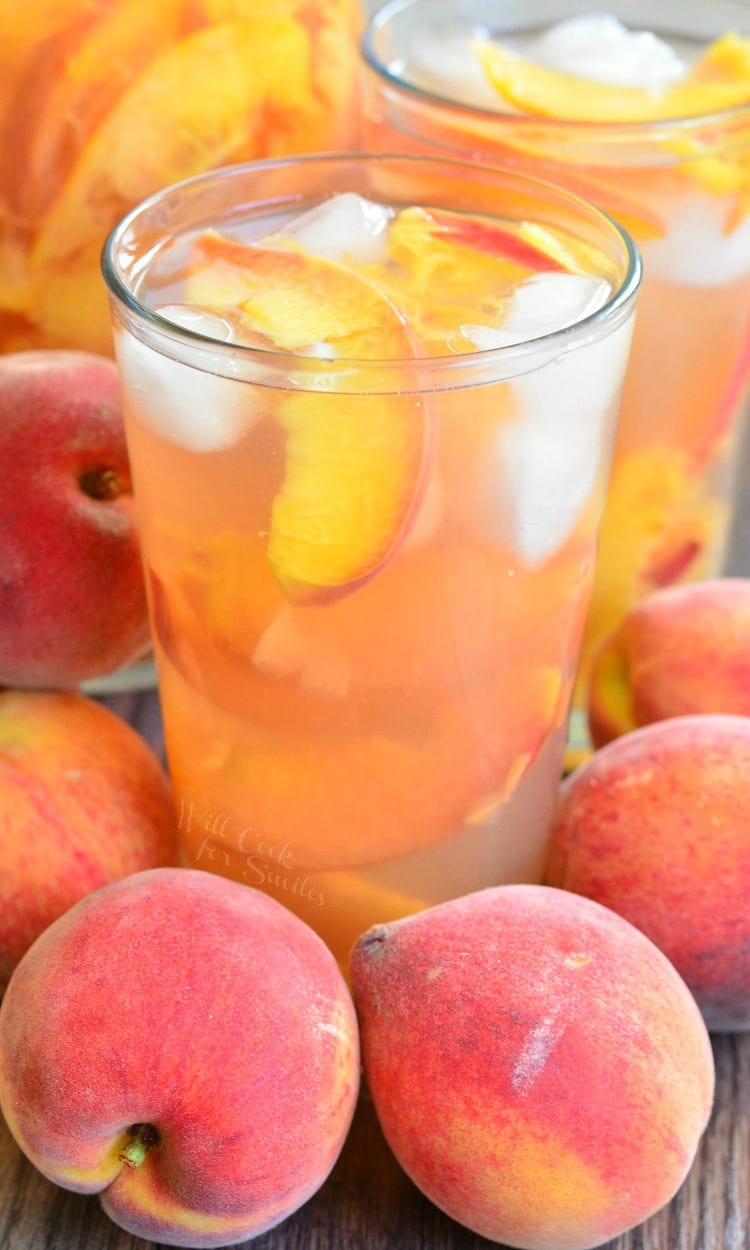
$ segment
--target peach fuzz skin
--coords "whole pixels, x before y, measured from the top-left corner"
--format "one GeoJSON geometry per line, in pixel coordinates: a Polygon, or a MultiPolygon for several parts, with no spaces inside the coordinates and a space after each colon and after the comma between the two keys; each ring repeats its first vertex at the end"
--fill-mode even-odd
{"type": "Polygon", "coordinates": [[[144,653],[149,637],[146,603],[116,367],[111,360],[83,352],[42,350],[0,356],[0,604],[0,683],[17,687],[71,687],[109,672],[144,653]]]}
{"type": "Polygon", "coordinates": [[[596,748],[635,728],[670,717],[700,713],[725,713],[750,716],[750,579],[728,578],[707,580],[656,592],[632,607],[620,629],[601,650],[592,669],[588,697],[589,730],[596,748]]]}
{"type": "Polygon", "coordinates": [[[358,1092],[358,1036],[351,998],[332,955],[313,931],[271,898],[211,874],[185,869],[156,869],[106,887],[79,903],[40,937],[16,970],[0,1009],[0,1105],[13,1135],[32,1162],[52,1181],[79,1192],[99,1192],[103,1208],[116,1223],[137,1236],[172,1246],[220,1247],[258,1235],[296,1210],[322,1183],[336,1159],[348,1130],[358,1092]],[[133,1126],[148,1126],[145,1157],[132,1166],[120,1154],[134,1148],[133,1126]]]}
{"type": "Polygon", "coordinates": [[[736,1031],[750,1027],[750,718],[713,714],[666,719],[623,736],[600,750],[563,784],[561,803],[551,830],[545,880],[550,884],[587,896],[619,912],[650,937],[676,966],[695,996],[711,1031],[736,1031]]]}
{"type": "Polygon", "coordinates": [[[487,889],[366,932],[354,947],[351,963],[352,984],[360,1022],[364,1070],[386,1139],[411,1180],[443,1211],[483,1237],[525,1250],[580,1250],[601,1245],[668,1203],[688,1172],[712,1106],[714,1074],[710,1041],[695,1003],[675,970],[647,938],[613,913],[588,900],[549,887],[512,885],[487,889]]]}
{"type": "Polygon", "coordinates": [[[109,710],[80,695],[58,692],[0,690],[0,909],[0,997],[17,962],[39,934],[73,904],[102,885],[140,870],[178,863],[176,822],[168,780],[160,763],[137,732],[109,710]]]}

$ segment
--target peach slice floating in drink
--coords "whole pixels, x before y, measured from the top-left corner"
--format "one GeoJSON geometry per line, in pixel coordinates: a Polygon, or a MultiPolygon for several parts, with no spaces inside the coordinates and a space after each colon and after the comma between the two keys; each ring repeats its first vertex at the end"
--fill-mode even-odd
{"type": "Polygon", "coordinates": [[[475,50],[489,80],[504,101],[528,114],[577,121],[612,122],[642,122],[708,115],[745,103],[749,97],[750,59],[750,42],[730,33],[713,44],[685,79],[659,91],[635,86],[622,86],[548,68],[494,41],[476,40],[475,50]]]}
{"type": "MultiPolygon", "coordinates": [[[[284,394],[276,413],[286,435],[286,474],[272,511],[268,558],[291,603],[322,603],[352,592],[378,573],[404,539],[415,516],[424,487],[431,454],[431,424],[415,400],[390,396],[336,394],[335,373],[330,391],[325,392],[325,420],[317,393],[284,394]]],[[[361,275],[335,261],[310,253],[289,239],[283,246],[244,245],[209,232],[196,241],[187,291],[190,301],[238,323],[238,335],[271,347],[366,361],[413,359],[415,348],[400,313],[383,293],[361,275]]]]}

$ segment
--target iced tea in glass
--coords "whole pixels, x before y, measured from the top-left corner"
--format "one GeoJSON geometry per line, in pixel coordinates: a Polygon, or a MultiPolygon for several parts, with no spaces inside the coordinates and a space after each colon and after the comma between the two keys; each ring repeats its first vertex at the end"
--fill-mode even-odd
{"type": "Polygon", "coordinates": [[[643,254],[644,280],[623,403],[584,654],[589,655],[621,622],[630,605],[654,589],[721,571],[735,492],[736,449],[750,374],[750,13],[747,6],[722,0],[603,1],[582,7],[569,0],[536,0],[498,5],[492,0],[395,0],[376,13],[365,36],[365,141],[371,148],[457,154],[548,178],[594,201],[627,227],[643,254]]]}
{"type": "Polygon", "coordinates": [[[599,523],[639,280],[639,258],[627,235],[599,210],[546,184],[466,164],[411,158],[324,156],[230,168],[168,189],[128,215],[110,238],[105,255],[145,564],[168,754],[186,862],[267,890],[314,925],[343,961],[353,939],[367,926],[492,883],[538,878],[559,780],[570,695],[590,591],[599,523]]]}

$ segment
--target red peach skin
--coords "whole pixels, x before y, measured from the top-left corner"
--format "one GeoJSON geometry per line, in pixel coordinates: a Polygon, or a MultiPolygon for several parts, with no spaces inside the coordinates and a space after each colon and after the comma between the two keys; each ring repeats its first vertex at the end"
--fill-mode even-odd
{"type": "Polygon", "coordinates": [[[695,1003],[676,971],[650,941],[620,917],[588,900],[549,887],[512,885],[481,891],[367,932],[354,947],[350,969],[362,1036],[364,1070],[385,1136],[407,1174],[436,1205],[481,1236],[527,1250],[585,1250],[608,1241],[667,1203],[686,1175],[709,1115],[713,1090],[713,1066],[709,1039],[695,1003]]]}
{"type": "Polygon", "coordinates": [[[42,931],[81,898],[107,883],[141,870],[178,863],[176,820],[168,778],[156,757],[136,731],[108,709],[82,696],[64,692],[0,691],[0,899],[0,997],[16,964],[42,931]]]}
{"type": "Polygon", "coordinates": [[[0,357],[0,674],[0,684],[30,687],[69,687],[107,673],[143,654],[149,639],[146,603],[116,367],[112,361],[87,353],[67,351],[29,351],[0,357]]]}
{"type": "Polygon", "coordinates": [[[701,713],[724,713],[750,716],[750,579],[730,578],[702,581],[654,593],[632,607],[619,631],[601,651],[592,669],[588,701],[590,732],[595,746],[601,746],[622,733],[664,718],[701,713]]]}
{"type": "Polygon", "coordinates": [[[562,800],[551,832],[546,881],[603,903],[628,919],[651,938],[675,965],[694,994],[711,1031],[750,1029],[750,717],[706,714],[664,720],[621,737],[599,751],[564,783],[562,800]]]}
{"type": "Polygon", "coordinates": [[[115,1222],[136,1236],[166,1244],[201,1248],[226,1245],[260,1234],[297,1209],[323,1182],[340,1151],[352,1117],[358,1086],[358,1040],[351,998],[333,957],[313,931],[273,899],[223,878],[185,869],[157,869],[105,887],[78,904],[40,937],[17,968],[0,1009],[0,1104],[20,1147],[48,1178],[74,1191],[99,1193],[105,1210],[115,1222]]]}

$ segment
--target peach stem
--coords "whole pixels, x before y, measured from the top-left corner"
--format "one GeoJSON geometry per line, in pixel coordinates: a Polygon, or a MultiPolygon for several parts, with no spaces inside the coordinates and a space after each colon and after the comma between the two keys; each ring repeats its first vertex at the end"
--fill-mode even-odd
{"type": "Polygon", "coordinates": [[[120,1151],[119,1158],[130,1167],[134,1168],[139,1166],[143,1163],[150,1148],[159,1142],[159,1136],[156,1130],[148,1123],[134,1125],[128,1130],[129,1138],[128,1142],[120,1151]]]}

